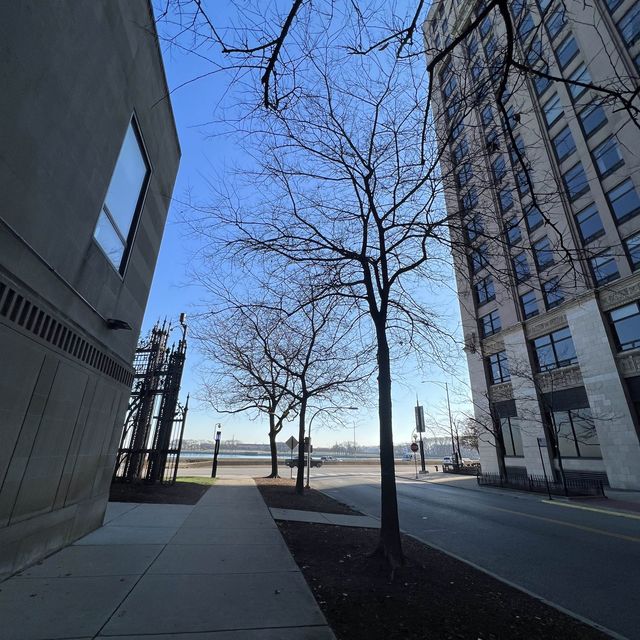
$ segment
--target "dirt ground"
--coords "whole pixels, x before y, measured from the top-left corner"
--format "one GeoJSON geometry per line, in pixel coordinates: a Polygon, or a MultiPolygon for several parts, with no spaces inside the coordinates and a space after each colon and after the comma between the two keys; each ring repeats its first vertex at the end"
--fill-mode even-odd
{"type": "Polygon", "coordinates": [[[195,504],[215,481],[209,478],[181,477],[174,485],[165,485],[138,483],[111,483],[109,500],[115,502],[151,503],[160,504],[195,504]]]}
{"type": "MultiPolygon", "coordinates": [[[[608,636],[473,568],[408,536],[402,536],[406,564],[397,571],[392,583],[385,565],[369,555],[376,548],[378,530],[279,521],[279,528],[330,624],[339,640],[597,640],[608,636]]],[[[293,494],[293,481],[255,479],[268,506],[338,513],[355,513],[322,493],[312,491],[301,497],[293,494]]]]}

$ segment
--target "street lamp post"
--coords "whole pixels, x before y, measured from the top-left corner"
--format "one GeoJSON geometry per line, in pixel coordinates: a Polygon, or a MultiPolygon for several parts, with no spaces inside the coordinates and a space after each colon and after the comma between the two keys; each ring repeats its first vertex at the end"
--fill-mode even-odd
{"type": "Polygon", "coordinates": [[[211,477],[216,479],[217,471],[217,466],[221,437],[221,430],[222,426],[219,422],[216,426],[214,454],[211,477]]]}

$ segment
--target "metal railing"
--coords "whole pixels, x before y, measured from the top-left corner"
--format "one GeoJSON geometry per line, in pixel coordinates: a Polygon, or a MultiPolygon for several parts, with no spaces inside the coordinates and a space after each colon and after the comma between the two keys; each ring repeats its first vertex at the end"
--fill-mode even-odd
{"type": "Polygon", "coordinates": [[[554,495],[569,496],[604,496],[603,482],[597,480],[579,479],[573,479],[567,478],[564,483],[547,480],[543,476],[535,475],[518,475],[508,478],[495,474],[486,473],[477,475],[478,486],[495,486],[539,493],[550,493],[554,495]]]}

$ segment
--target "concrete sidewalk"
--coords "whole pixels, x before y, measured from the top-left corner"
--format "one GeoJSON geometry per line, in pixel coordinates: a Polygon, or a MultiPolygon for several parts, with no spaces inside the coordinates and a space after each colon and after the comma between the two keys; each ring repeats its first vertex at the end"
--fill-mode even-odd
{"type": "Polygon", "coordinates": [[[219,480],[195,506],[118,503],[109,503],[104,526],[38,564],[0,584],[0,637],[4,640],[40,640],[110,638],[134,640],[330,640],[335,638],[282,538],[252,479],[219,480]]]}

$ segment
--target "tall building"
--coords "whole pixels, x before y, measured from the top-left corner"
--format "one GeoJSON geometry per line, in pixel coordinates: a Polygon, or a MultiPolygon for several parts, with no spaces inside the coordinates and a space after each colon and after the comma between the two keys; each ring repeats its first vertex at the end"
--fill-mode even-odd
{"type": "Polygon", "coordinates": [[[640,490],[640,173],[640,119],[637,115],[640,60],[640,1],[610,0],[586,3],[557,0],[520,0],[509,3],[509,24],[496,8],[483,17],[485,2],[457,0],[435,0],[423,28],[429,55],[432,59],[477,20],[477,24],[436,67],[434,77],[435,122],[443,154],[442,169],[454,251],[454,260],[476,421],[480,429],[482,471],[489,473],[543,475],[543,465],[557,477],[598,478],[617,488],[640,490]],[[624,98],[634,102],[628,110],[624,98]]]}
{"type": "Polygon", "coordinates": [[[133,375],[132,362],[178,167],[180,152],[149,0],[93,0],[89,2],[23,0],[5,5],[0,23],[2,96],[0,100],[0,398],[0,579],[101,525],[133,375]]]}

